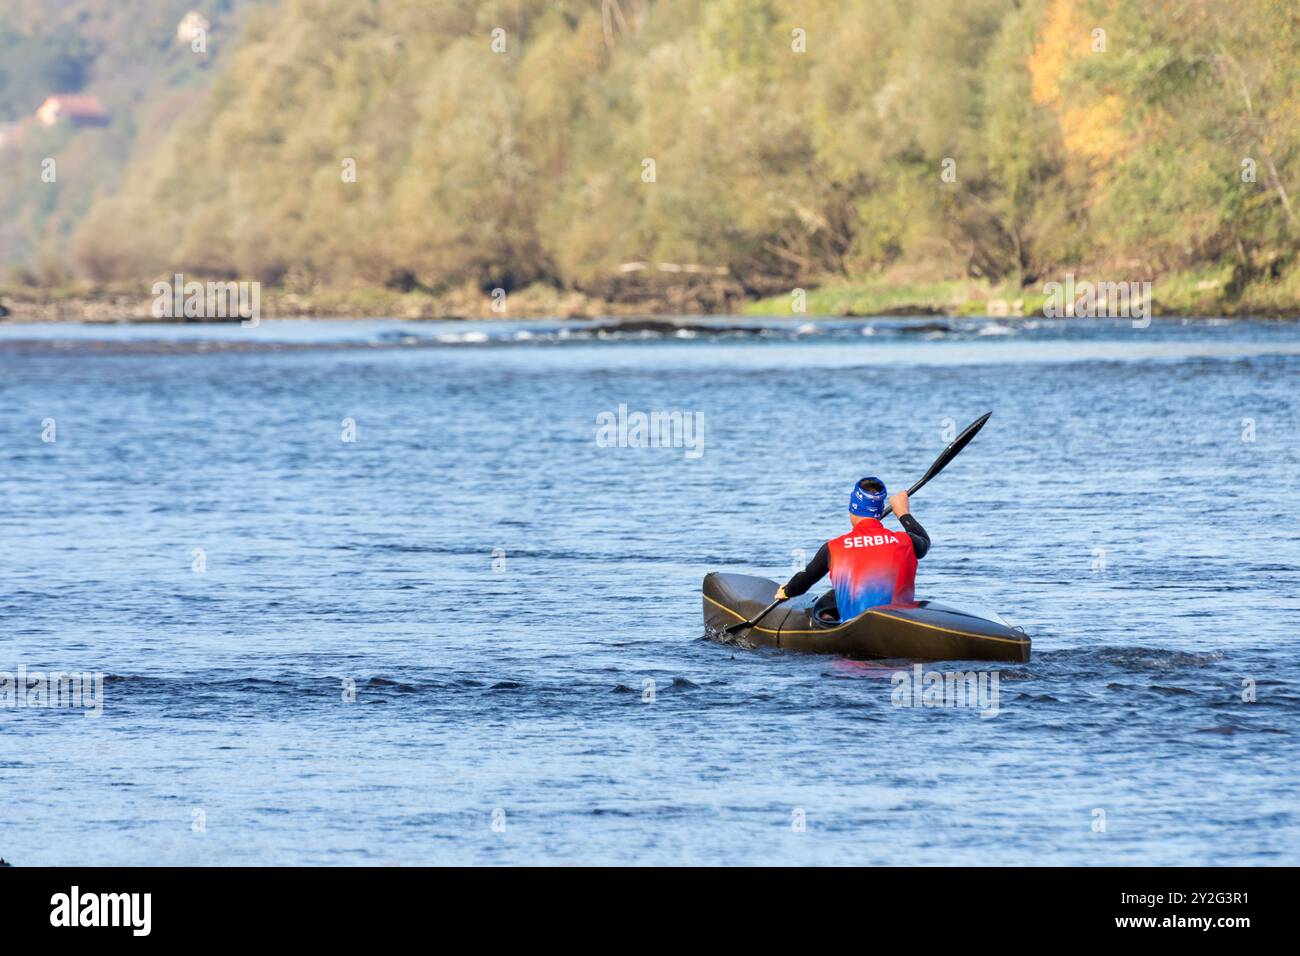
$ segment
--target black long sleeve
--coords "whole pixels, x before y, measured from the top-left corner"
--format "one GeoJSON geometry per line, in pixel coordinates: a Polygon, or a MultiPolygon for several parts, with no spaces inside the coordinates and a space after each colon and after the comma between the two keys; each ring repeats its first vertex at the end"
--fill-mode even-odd
{"type": "Polygon", "coordinates": [[[922,558],[927,554],[931,544],[928,534],[916,519],[910,513],[901,517],[900,522],[912,541],[915,554],[918,560],[922,558]]]}
{"type": "MultiPolygon", "coordinates": [[[[787,596],[793,598],[805,593],[829,572],[829,545],[825,542],[804,569],[792,576],[785,586],[787,596]]],[[[915,554],[918,560],[924,557],[930,549],[931,541],[926,531],[912,515],[903,515],[900,521],[912,542],[915,554]]]]}
{"type": "Polygon", "coordinates": [[[802,571],[796,573],[785,586],[786,596],[795,597],[804,594],[823,577],[829,572],[829,548],[828,543],[823,543],[814,557],[802,571]]]}

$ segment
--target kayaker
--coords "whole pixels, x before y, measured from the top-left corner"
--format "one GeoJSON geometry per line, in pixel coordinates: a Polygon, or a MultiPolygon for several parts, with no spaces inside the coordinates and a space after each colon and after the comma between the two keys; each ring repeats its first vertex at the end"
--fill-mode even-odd
{"type": "Polygon", "coordinates": [[[904,491],[889,497],[884,483],[876,477],[865,477],[855,485],[851,494],[849,510],[852,527],[849,532],[822,545],[810,563],[776,591],[775,600],[783,600],[804,594],[829,572],[840,620],[848,620],[873,607],[889,604],[914,602],[914,584],[917,561],[929,551],[930,539],[918,521],[910,514],[908,493],[904,491]],[[902,525],[905,535],[885,528],[881,521],[887,499],[902,525]]]}

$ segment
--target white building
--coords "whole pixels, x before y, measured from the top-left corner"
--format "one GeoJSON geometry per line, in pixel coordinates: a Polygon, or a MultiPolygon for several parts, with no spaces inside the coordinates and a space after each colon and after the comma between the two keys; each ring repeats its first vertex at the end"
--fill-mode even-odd
{"type": "Polygon", "coordinates": [[[211,26],[210,21],[197,11],[190,10],[179,22],[177,28],[177,41],[188,46],[196,37],[207,34],[211,26]]]}

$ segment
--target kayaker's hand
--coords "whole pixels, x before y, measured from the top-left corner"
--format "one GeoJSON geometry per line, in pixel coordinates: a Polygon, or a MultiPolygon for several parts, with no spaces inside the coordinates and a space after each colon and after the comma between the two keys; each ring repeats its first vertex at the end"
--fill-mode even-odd
{"type": "Polygon", "coordinates": [[[774,601],[783,601],[788,599],[784,586],[780,586],[777,590],[774,596],[774,601]]]}
{"type": "Polygon", "coordinates": [[[910,510],[909,506],[910,502],[909,495],[905,490],[892,495],[889,500],[893,513],[900,518],[904,515],[909,514],[910,510]]]}

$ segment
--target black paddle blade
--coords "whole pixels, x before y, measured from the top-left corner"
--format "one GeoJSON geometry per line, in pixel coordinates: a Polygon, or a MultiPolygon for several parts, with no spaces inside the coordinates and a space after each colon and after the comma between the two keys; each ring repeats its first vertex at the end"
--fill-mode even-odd
{"type": "Polygon", "coordinates": [[[923,477],[909,490],[909,494],[913,493],[935,476],[965,448],[989,419],[992,413],[990,410],[970,425],[950,443],[938,457],[923,477]]]}
{"type": "MultiPolygon", "coordinates": [[[[991,411],[982,416],[970,425],[950,443],[936,459],[924,476],[908,489],[909,496],[914,494],[934,477],[966,447],[992,415],[991,411]]],[[[892,505],[887,505],[882,515],[882,519],[893,512],[892,505]]]]}

